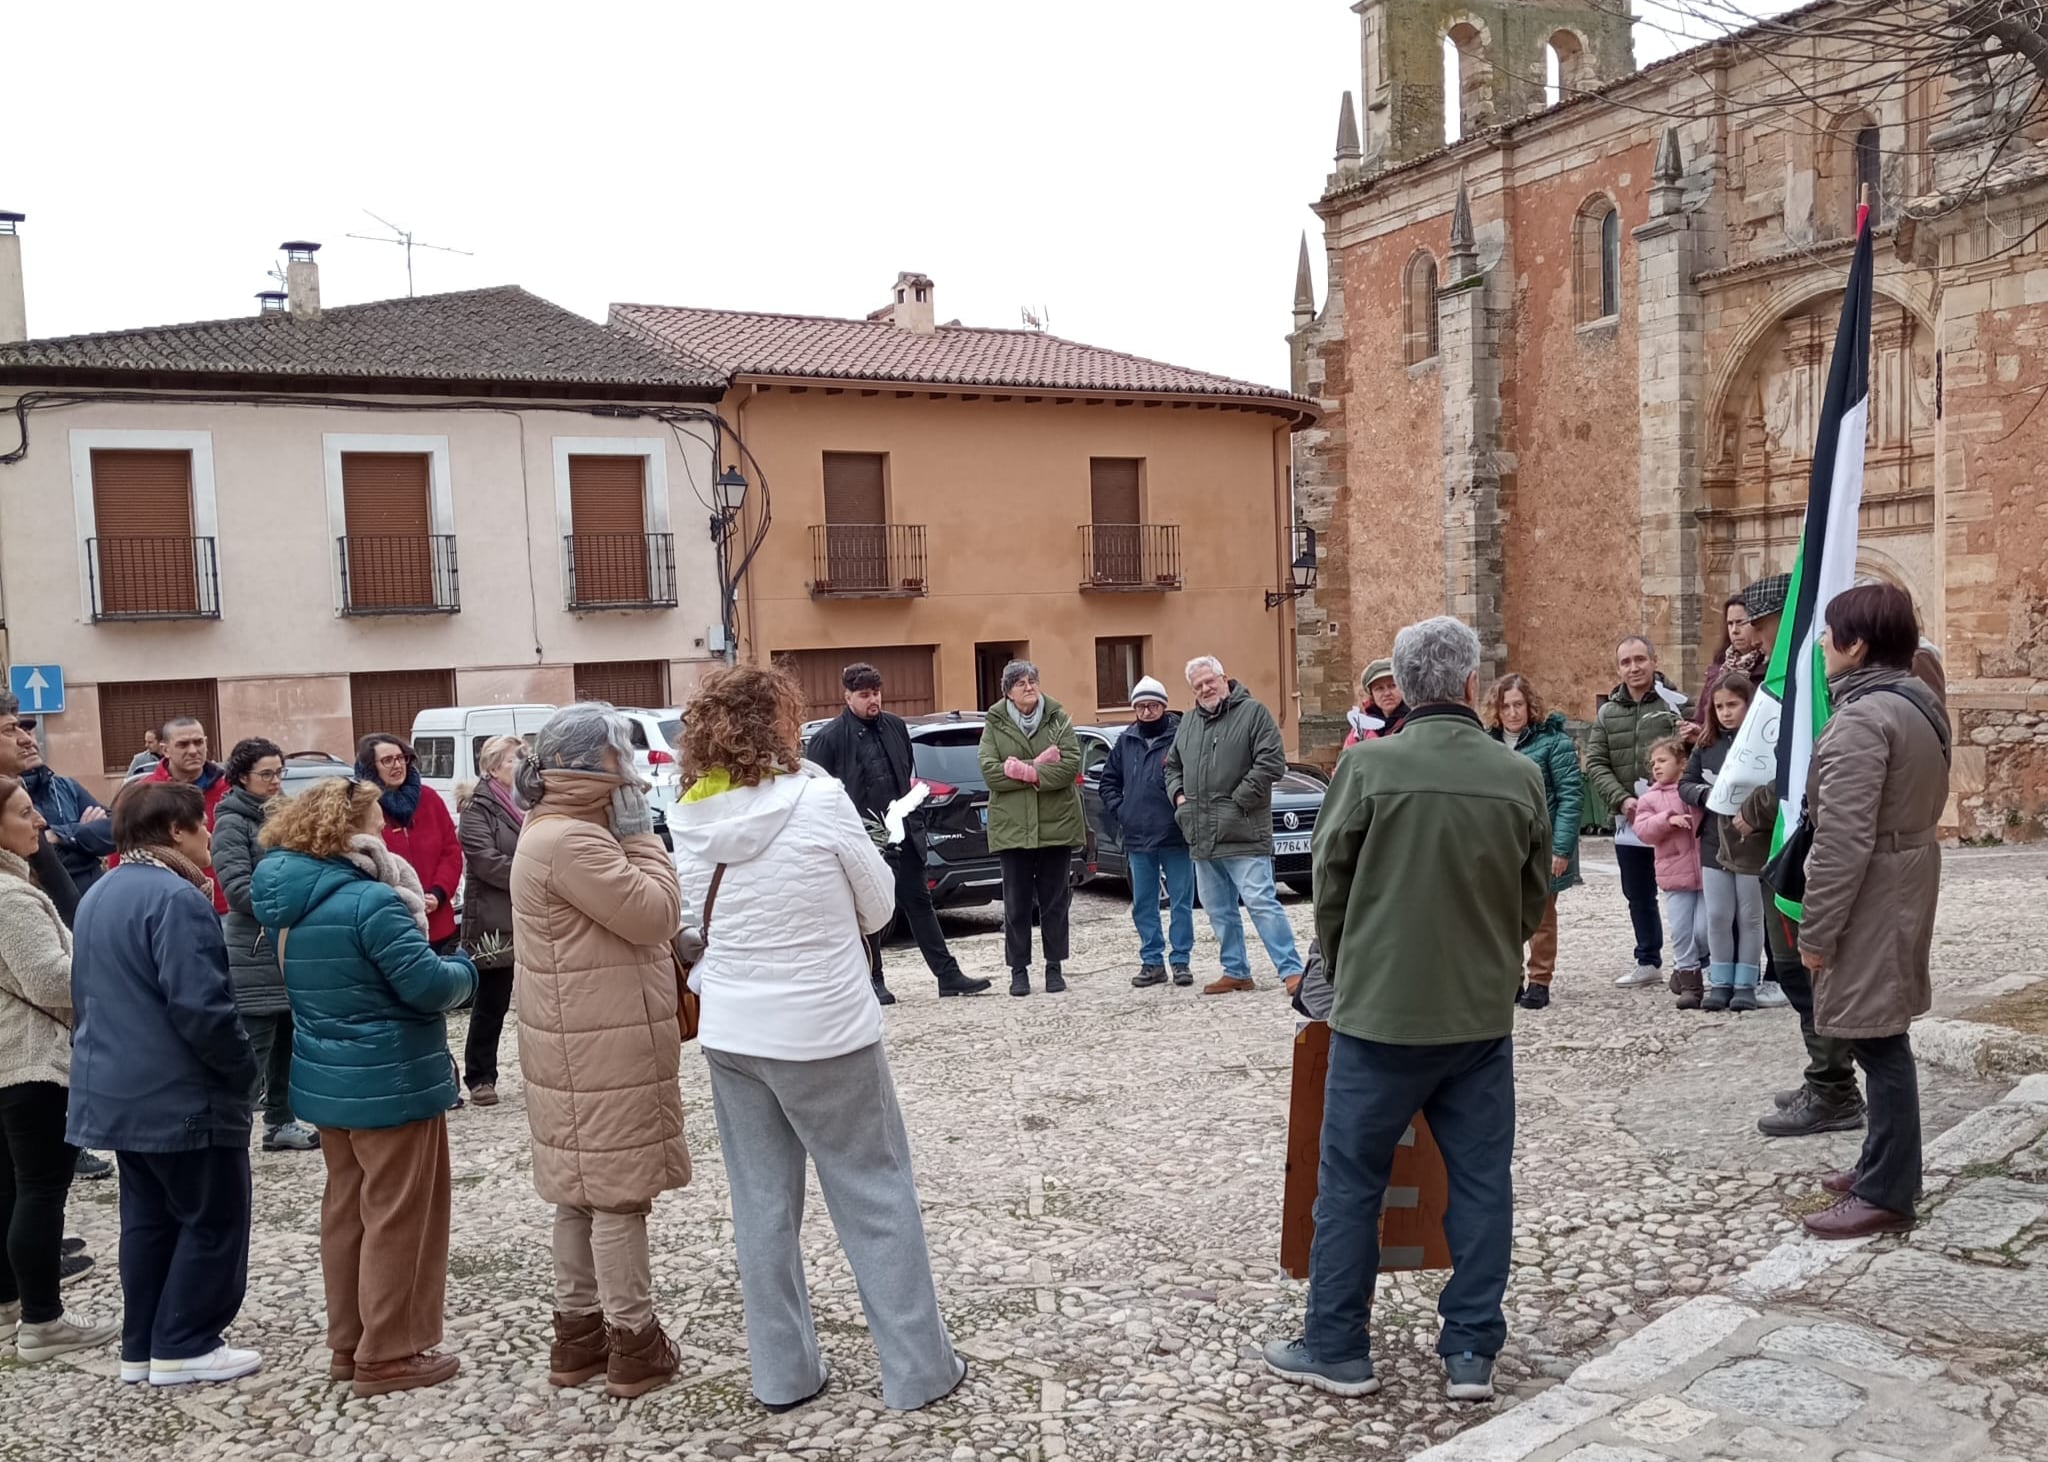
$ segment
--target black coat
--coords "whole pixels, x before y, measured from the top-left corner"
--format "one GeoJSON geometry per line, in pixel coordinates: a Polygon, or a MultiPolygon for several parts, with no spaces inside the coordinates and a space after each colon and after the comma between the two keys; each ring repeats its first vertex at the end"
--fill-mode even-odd
{"type": "MultiPolygon", "coordinates": [[[[908,792],[914,775],[913,753],[907,725],[901,717],[881,711],[873,724],[889,766],[891,779],[887,800],[875,807],[862,806],[861,785],[862,778],[857,738],[861,729],[861,720],[849,708],[814,735],[806,753],[807,759],[841,781],[862,814],[881,814],[889,803],[908,792]]],[[[915,815],[906,820],[905,843],[922,850],[921,819],[915,815]]]]}
{"type": "Polygon", "coordinates": [[[1106,819],[1126,850],[1145,852],[1187,847],[1166,790],[1165,761],[1174,744],[1181,714],[1169,712],[1163,719],[1164,731],[1148,739],[1134,723],[1113,742],[1100,774],[1100,791],[1106,819]]]}
{"type": "Polygon", "coordinates": [[[465,946],[472,946],[485,934],[501,935],[507,947],[504,954],[490,960],[477,959],[479,969],[509,968],[512,963],[511,943],[513,924],[510,884],[513,859],[522,825],[483,781],[478,782],[464,801],[457,829],[464,859],[465,883],[461,937],[465,946]]]}

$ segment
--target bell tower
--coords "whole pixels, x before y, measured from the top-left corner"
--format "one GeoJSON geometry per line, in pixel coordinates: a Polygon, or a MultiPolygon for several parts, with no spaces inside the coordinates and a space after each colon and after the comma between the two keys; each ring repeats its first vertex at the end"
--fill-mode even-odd
{"type": "Polygon", "coordinates": [[[1359,0],[1352,8],[1361,17],[1364,100],[1363,172],[1369,174],[1442,149],[1446,138],[1445,38],[1456,46],[1459,64],[1454,135],[1465,137],[1545,108],[1548,51],[1556,51],[1561,97],[1622,79],[1635,71],[1631,31],[1631,0],[1359,0]]]}

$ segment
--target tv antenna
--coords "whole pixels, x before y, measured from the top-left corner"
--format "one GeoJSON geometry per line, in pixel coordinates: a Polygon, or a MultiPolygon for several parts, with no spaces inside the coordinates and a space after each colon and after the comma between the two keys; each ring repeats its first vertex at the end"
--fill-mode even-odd
{"type": "Polygon", "coordinates": [[[1034,309],[1028,306],[1020,307],[1020,316],[1025,327],[1033,332],[1044,333],[1049,326],[1050,316],[1049,306],[1042,305],[1034,309]]]}
{"type": "Polygon", "coordinates": [[[404,247],[409,298],[414,295],[413,262],[413,251],[417,248],[473,257],[473,252],[455,248],[416,241],[415,235],[411,230],[403,229],[365,208],[365,213],[391,231],[391,237],[350,234],[346,237],[359,240],[397,244],[404,247]]]}

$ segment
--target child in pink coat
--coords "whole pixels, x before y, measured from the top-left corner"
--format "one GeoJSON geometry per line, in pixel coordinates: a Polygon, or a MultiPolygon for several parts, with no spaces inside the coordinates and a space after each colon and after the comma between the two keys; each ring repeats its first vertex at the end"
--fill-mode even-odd
{"type": "Polygon", "coordinates": [[[1632,823],[1635,834],[1654,850],[1656,880],[1664,900],[1665,921],[1672,934],[1674,966],[1670,987],[1681,1009],[1699,1009],[1703,998],[1702,957],[1707,947],[1701,865],[1697,827],[1699,811],[1683,802],[1678,785],[1687,760],[1683,743],[1672,737],[1652,746],[1649,759],[1652,784],[1637,801],[1632,823]]]}

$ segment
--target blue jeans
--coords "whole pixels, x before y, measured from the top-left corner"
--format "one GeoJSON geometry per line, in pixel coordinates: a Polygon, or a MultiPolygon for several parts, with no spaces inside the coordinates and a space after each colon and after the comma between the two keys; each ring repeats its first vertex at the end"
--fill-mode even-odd
{"type": "Polygon", "coordinates": [[[1242,980],[1251,979],[1239,903],[1241,899],[1277,972],[1284,979],[1303,973],[1304,963],[1297,951],[1291,925],[1279,903],[1270,856],[1199,860],[1194,864],[1200,896],[1213,931],[1219,941],[1221,962],[1225,975],[1242,980]]]}
{"type": "Polygon", "coordinates": [[[1132,893],[1132,919],[1140,940],[1140,965],[1187,967],[1192,960],[1194,867],[1190,852],[1184,847],[1146,851],[1126,850],[1132,893]],[[1162,938],[1158,893],[1163,878],[1169,900],[1170,962],[1166,957],[1167,944],[1162,938]]]}
{"type": "Polygon", "coordinates": [[[1370,1354],[1369,1322],[1379,1265],[1378,1221],[1396,1150],[1414,1112],[1422,1112],[1443,1155],[1449,1183],[1444,1228],[1454,1268],[1437,1306],[1443,1321],[1438,1354],[1497,1356],[1507,1333],[1501,1304],[1510,1270],[1513,1204],[1511,1170],[1515,1112],[1511,1039],[1430,1046],[1402,1046],[1362,1040],[1331,1031],[1304,1341],[1311,1357],[1328,1365],[1356,1360],[1370,1354]]]}

